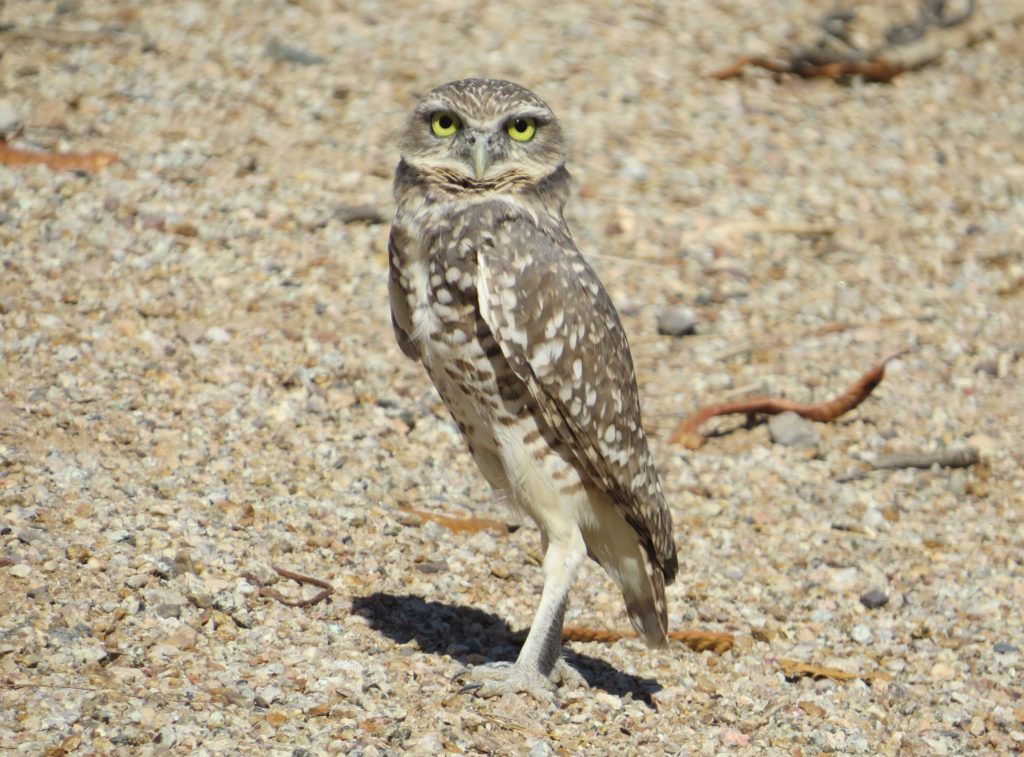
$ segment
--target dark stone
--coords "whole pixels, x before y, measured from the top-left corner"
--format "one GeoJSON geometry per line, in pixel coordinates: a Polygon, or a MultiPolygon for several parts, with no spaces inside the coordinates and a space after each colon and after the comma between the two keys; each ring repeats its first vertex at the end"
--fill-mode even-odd
{"type": "Polygon", "coordinates": [[[860,596],[860,602],[869,609],[876,609],[885,605],[889,602],[889,598],[885,593],[878,589],[873,589],[860,596]]]}

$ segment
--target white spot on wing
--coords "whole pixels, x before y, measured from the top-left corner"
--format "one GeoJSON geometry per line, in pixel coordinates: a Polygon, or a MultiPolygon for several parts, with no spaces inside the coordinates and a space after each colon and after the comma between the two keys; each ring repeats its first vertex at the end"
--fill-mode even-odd
{"type": "Polygon", "coordinates": [[[531,362],[535,370],[540,374],[548,374],[563,351],[564,344],[562,340],[558,339],[554,339],[545,342],[535,348],[532,354],[531,362]]]}
{"type": "Polygon", "coordinates": [[[528,343],[528,336],[526,332],[520,329],[515,328],[511,323],[509,327],[503,331],[503,336],[514,342],[525,349],[528,343]]]}
{"type": "Polygon", "coordinates": [[[552,339],[557,334],[561,327],[564,320],[564,311],[559,310],[547,322],[545,325],[545,338],[552,339]]]}

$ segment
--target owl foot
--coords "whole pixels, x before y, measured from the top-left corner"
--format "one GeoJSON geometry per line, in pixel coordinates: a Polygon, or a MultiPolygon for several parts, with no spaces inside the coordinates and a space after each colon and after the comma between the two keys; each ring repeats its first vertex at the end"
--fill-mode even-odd
{"type": "Polygon", "coordinates": [[[585,689],[589,688],[589,684],[584,677],[563,658],[560,657],[555,664],[550,676],[551,680],[560,688],[575,689],[585,689]]]}
{"type": "Polygon", "coordinates": [[[589,687],[584,678],[563,660],[559,659],[549,677],[545,676],[538,670],[518,663],[499,662],[463,669],[452,679],[464,682],[458,693],[468,693],[485,698],[520,692],[529,694],[541,703],[547,704],[556,702],[556,690],[560,687],[589,687]]]}

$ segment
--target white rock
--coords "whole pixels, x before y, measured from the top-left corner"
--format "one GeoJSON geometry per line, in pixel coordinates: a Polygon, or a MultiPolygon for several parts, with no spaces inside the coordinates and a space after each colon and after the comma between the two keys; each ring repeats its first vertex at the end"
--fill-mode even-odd
{"type": "Polygon", "coordinates": [[[207,329],[204,335],[205,340],[208,342],[218,344],[223,344],[228,343],[231,339],[230,333],[224,328],[218,326],[214,326],[207,329]]]}
{"type": "Polygon", "coordinates": [[[862,624],[856,624],[851,630],[850,635],[853,640],[862,645],[866,645],[871,643],[873,639],[873,634],[869,626],[862,624]]]}

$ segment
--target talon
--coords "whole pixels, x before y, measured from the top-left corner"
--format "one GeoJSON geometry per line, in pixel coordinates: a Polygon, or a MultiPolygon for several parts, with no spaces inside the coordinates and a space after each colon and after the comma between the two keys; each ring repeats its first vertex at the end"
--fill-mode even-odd
{"type": "Polygon", "coordinates": [[[543,703],[556,701],[555,696],[556,685],[552,680],[531,667],[523,667],[515,663],[499,662],[474,667],[463,672],[470,680],[459,688],[458,694],[470,694],[483,698],[494,697],[512,693],[527,693],[543,703]]]}

